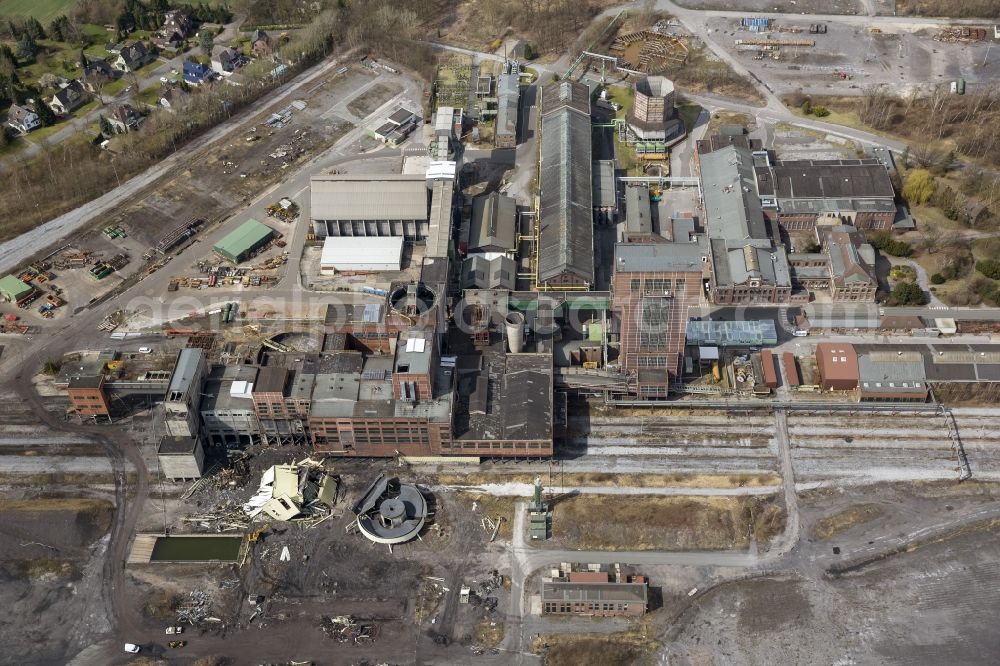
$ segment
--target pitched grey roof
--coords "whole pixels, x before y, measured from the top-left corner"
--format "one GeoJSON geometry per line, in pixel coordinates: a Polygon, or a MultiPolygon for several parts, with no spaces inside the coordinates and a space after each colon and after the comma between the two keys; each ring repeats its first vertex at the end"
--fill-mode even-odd
{"type": "Polygon", "coordinates": [[[651,207],[648,187],[644,185],[629,185],[625,187],[626,221],[626,229],[629,233],[638,234],[649,234],[653,232],[651,207]]]}
{"type": "Polygon", "coordinates": [[[462,268],[462,288],[493,289],[501,289],[514,290],[516,277],[516,265],[513,259],[506,256],[500,256],[490,260],[481,255],[475,255],[464,260],[462,268]]]}
{"type": "Polygon", "coordinates": [[[752,153],[744,148],[730,145],[700,157],[701,174],[707,230],[711,238],[721,238],[733,241],[768,238],[755,182],[752,153]]]}
{"type": "Polygon", "coordinates": [[[491,195],[476,197],[473,202],[473,208],[470,228],[469,247],[470,251],[481,248],[503,251],[515,249],[516,203],[514,199],[508,196],[497,193],[491,193],[491,195]]]}
{"type": "Polygon", "coordinates": [[[538,278],[544,282],[569,273],[588,283],[594,282],[592,209],[591,134],[589,89],[585,85],[563,80],[542,90],[539,233],[538,278]]]}

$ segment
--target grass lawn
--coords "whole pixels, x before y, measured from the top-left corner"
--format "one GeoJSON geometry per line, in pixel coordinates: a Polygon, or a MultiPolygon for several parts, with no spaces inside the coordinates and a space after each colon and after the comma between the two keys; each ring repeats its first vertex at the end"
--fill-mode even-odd
{"type": "Polygon", "coordinates": [[[63,121],[47,127],[41,127],[31,132],[29,136],[32,142],[37,144],[41,144],[49,138],[50,136],[66,127],[67,123],[63,121]]]}
{"type": "Polygon", "coordinates": [[[157,106],[160,88],[159,84],[156,84],[144,89],[134,96],[135,101],[147,104],[153,106],[157,106]]]}
{"type": "Polygon", "coordinates": [[[918,229],[924,225],[929,225],[941,229],[961,230],[962,229],[968,229],[957,221],[949,219],[939,208],[927,205],[911,206],[911,214],[918,223],[918,229]]]}
{"type": "Polygon", "coordinates": [[[74,4],[76,0],[0,0],[0,15],[11,16],[34,17],[46,26],[54,17],[68,13],[74,4]]]}
{"type": "Polygon", "coordinates": [[[616,118],[624,118],[634,105],[634,90],[629,86],[610,86],[607,88],[608,96],[608,100],[615,102],[620,105],[620,109],[616,113],[616,118]]]}

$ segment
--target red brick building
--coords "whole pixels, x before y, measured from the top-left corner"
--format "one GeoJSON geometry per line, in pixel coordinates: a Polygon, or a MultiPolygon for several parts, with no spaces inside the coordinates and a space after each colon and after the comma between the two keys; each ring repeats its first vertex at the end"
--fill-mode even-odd
{"type": "Polygon", "coordinates": [[[614,273],[612,279],[612,306],[619,320],[622,361],[622,367],[637,377],[637,391],[641,397],[666,397],[670,383],[677,380],[683,358],[689,306],[698,305],[702,286],[705,251],[696,243],[616,244],[614,273]]]}
{"type": "Polygon", "coordinates": [[[73,377],[69,381],[67,392],[71,405],[77,414],[83,416],[110,416],[110,406],[104,389],[105,379],[103,374],[98,375],[73,377]]]}

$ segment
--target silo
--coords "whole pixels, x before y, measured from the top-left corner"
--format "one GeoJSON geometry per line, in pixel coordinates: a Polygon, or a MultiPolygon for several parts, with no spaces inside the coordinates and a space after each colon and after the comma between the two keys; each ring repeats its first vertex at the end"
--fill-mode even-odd
{"type": "Polygon", "coordinates": [[[524,336],[524,323],[525,319],[523,314],[519,312],[510,312],[505,319],[506,334],[510,353],[521,353],[523,348],[524,336]]]}

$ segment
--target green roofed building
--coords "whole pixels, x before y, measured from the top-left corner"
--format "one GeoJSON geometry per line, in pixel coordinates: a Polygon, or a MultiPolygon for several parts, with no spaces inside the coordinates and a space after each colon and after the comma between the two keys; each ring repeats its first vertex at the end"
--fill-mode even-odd
{"type": "Polygon", "coordinates": [[[249,219],[214,245],[213,250],[221,257],[234,263],[239,263],[248,257],[253,252],[269,242],[274,233],[272,229],[254,219],[249,219]]]}
{"type": "Polygon", "coordinates": [[[12,302],[16,302],[29,295],[33,292],[33,287],[23,282],[13,275],[8,275],[0,279],[0,298],[12,302]]]}

